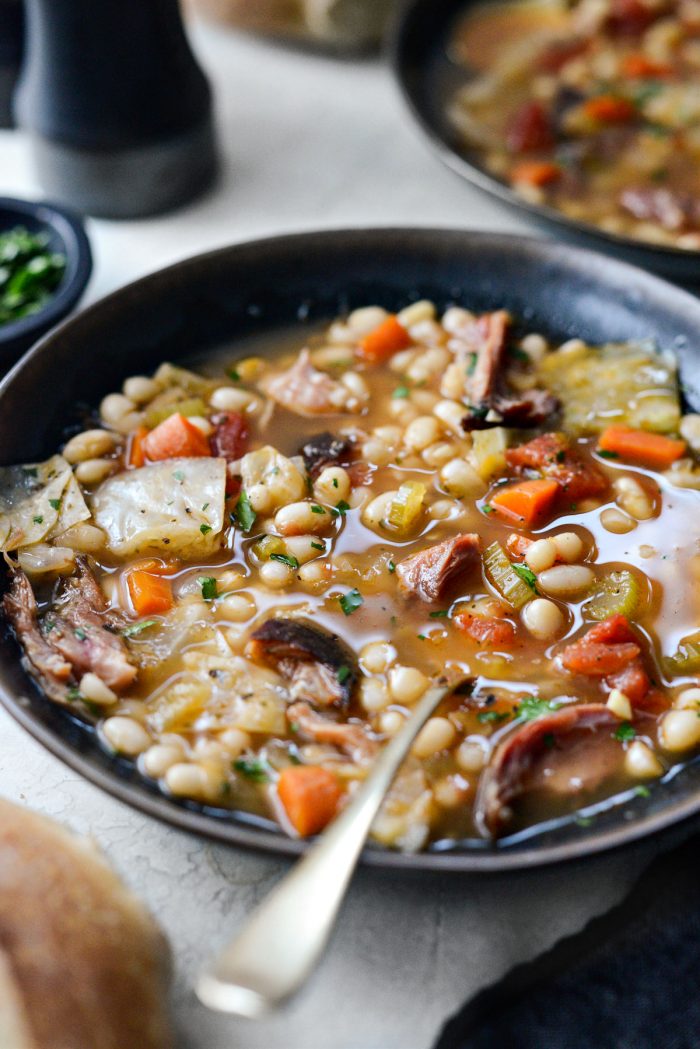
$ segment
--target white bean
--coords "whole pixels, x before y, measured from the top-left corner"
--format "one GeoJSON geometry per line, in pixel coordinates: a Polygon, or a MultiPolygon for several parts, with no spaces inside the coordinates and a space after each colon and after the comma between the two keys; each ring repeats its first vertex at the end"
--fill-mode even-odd
{"type": "Polygon", "coordinates": [[[161,779],[170,767],[182,760],[183,752],[181,747],[175,745],[162,743],[151,746],[144,753],[141,760],[142,767],[145,774],[154,779],[161,779]]]}
{"type": "Polygon", "coordinates": [[[212,408],[222,411],[231,411],[238,412],[245,411],[256,398],[247,391],[231,387],[223,386],[214,390],[210,397],[210,404],[212,408]]]}
{"type": "Polygon", "coordinates": [[[453,744],[456,738],[456,731],[453,725],[447,718],[437,716],[429,719],[419,733],[412,747],[412,753],[419,758],[428,758],[439,752],[448,748],[453,744]]]}
{"type": "Polygon", "coordinates": [[[98,484],[112,474],[117,464],[114,459],[89,459],[79,463],[75,468],[75,477],[83,485],[90,486],[98,484]]]}
{"type": "Polygon", "coordinates": [[[657,778],[663,774],[664,769],[658,758],[650,748],[642,740],[634,740],[627,749],[625,756],[625,767],[627,774],[634,778],[657,778]]]}
{"type": "Polygon", "coordinates": [[[539,640],[549,640],[562,632],[565,621],[562,612],[554,602],[544,598],[535,598],[527,603],[521,613],[521,619],[529,633],[539,640]]]}
{"type": "Polygon", "coordinates": [[[237,757],[251,747],[251,738],[248,733],[236,727],[227,729],[219,735],[219,741],[231,757],[237,757]]]}
{"type": "Polygon", "coordinates": [[[457,446],[451,443],[442,441],[438,441],[425,448],[422,452],[422,460],[429,466],[433,468],[437,468],[441,467],[456,456],[457,446]]]}
{"type": "Polygon", "coordinates": [[[389,710],[381,713],[379,720],[379,728],[381,732],[387,735],[393,735],[400,730],[405,720],[404,716],[399,711],[393,710],[389,710]]]}
{"type": "Polygon", "coordinates": [[[487,757],[487,752],[484,745],[475,740],[465,739],[460,745],[456,753],[456,762],[463,771],[475,773],[480,771],[486,763],[487,757]]]}
{"type": "Polygon", "coordinates": [[[151,738],[143,726],[133,718],[121,715],[117,715],[107,719],[102,727],[105,738],[115,751],[130,756],[135,756],[146,750],[151,745],[151,738]]]}
{"type": "Polygon", "coordinates": [[[412,705],[423,695],[428,686],[428,679],[421,671],[416,668],[405,666],[396,666],[391,669],[389,676],[389,687],[393,700],[401,704],[412,705]]]}
{"type": "Polygon", "coordinates": [[[557,554],[557,547],[552,539],[540,539],[532,543],[528,548],[525,554],[525,560],[528,566],[536,573],[541,572],[553,566],[556,560],[557,554]]]}
{"type": "Polygon", "coordinates": [[[325,556],[325,543],[312,533],[311,535],[290,536],[285,539],[285,545],[287,553],[293,557],[302,565],[320,556],[325,556]]]}
{"type": "Polygon", "coordinates": [[[269,589],[281,589],[293,582],[293,572],[291,568],[283,563],[275,561],[268,561],[261,566],[259,570],[261,580],[269,589]]]}
{"type": "Polygon", "coordinates": [[[114,704],[117,699],[116,693],[110,688],[105,683],[99,676],[92,672],[88,672],[82,676],[79,685],[79,690],[82,696],[94,703],[101,706],[108,706],[114,704]]]}
{"type": "Polygon", "coordinates": [[[407,447],[413,450],[422,451],[437,441],[441,434],[440,427],[436,418],[427,415],[416,417],[407,427],[404,436],[404,442],[407,447]]]}
{"type": "Polygon", "coordinates": [[[67,442],[62,452],[63,456],[69,463],[76,464],[90,459],[99,458],[114,450],[115,442],[114,434],[103,429],[91,429],[77,434],[67,442]]]}
{"type": "Polygon", "coordinates": [[[579,561],[583,554],[584,548],[583,541],[577,533],[573,532],[564,532],[553,536],[552,538],[558,557],[563,561],[570,564],[579,561]]]}
{"type": "Polygon", "coordinates": [[[550,568],[538,575],[538,586],[546,593],[557,596],[568,594],[573,595],[581,593],[589,589],[593,583],[595,577],[593,571],[589,567],[580,565],[563,565],[550,568]]]}
{"type": "Polygon", "coordinates": [[[672,709],[665,714],[661,723],[660,740],[663,747],[670,752],[680,752],[688,750],[700,744],[700,718],[697,711],[693,709],[672,709]]]}
{"type": "Polygon", "coordinates": [[[627,721],[631,720],[633,712],[631,703],[629,697],[623,692],[617,689],[612,689],[608,697],[606,705],[610,711],[622,720],[627,721]]]}
{"type": "Polygon", "coordinates": [[[613,487],[616,492],[618,505],[631,516],[637,520],[646,520],[652,517],[654,513],[654,506],[652,500],[639,482],[634,478],[627,476],[623,476],[613,481],[613,487]]]}
{"type": "Polygon", "coordinates": [[[390,504],[397,494],[396,490],[391,490],[381,494],[373,499],[370,503],[363,508],[362,513],[362,521],[365,526],[374,529],[380,528],[385,521],[387,512],[390,504]]]}
{"type": "Polygon", "coordinates": [[[314,483],[314,493],[320,501],[330,503],[334,505],[341,500],[347,500],[351,490],[351,482],[347,471],[342,467],[337,466],[324,468],[314,483]]]}
{"type": "Polygon", "coordinates": [[[276,530],[283,536],[295,536],[323,532],[329,525],[331,520],[329,511],[307,501],[301,501],[289,504],[277,511],[274,520],[276,530]],[[319,513],[319,509],[324,511],[319,513]]]}
{"type": "Polygon", "coordinates": [[[369,334],[379,326],[387,318],[388,314],[386,310],[379,306],[368,306],[353,310],[347,319],[347,326],[355,337],[362,337],[369,334]]]}
{"type": "Polygon", "coordinates": [[[462,425],[462,421],[466,414],[464,406],[453,400],[441,400],[433,407],[433,413],[445,426],[449,430],[456,435],[460,436],[464,436],[464,431],[462,425]]]}
{"type": "Polygon", "coordinates": [[[124,396],[137,405],[142,405],[147,403],[153,399],[161,390],[159,383],[152,379],[142,376],[133,376],[124,381],[123,388],[123,392],[124,396]]]}
{"type": "Polygon", "coordinates": [[[468,496],[479,496],[484,490],[484,483],[471,465],[461,458],[455,458],[446,463],[440,470],[440,481],[445,491],[458,498],[464,498],[468,496]]]}
{"type": "Polygon", "coordinates": [[[700,713],[700,688],[696,687],[692,687],[685,690],[676,696],[673,705],[676,709],[691,709],[700,713]]]}
{"type": "Polygon", "coordinates": [[[700,414],[687,414],[682,419],[680,425],[680,431],[681,435],[687,442],[693,451],[700,451],[700,414]]]}
{"type": "Polygon", "coordinates": [[[392,702],[388,692],[386,685],[383,681],[377,678],[366,678],[362,680],[360,688],[360,701],[363,708],[369,712],[376,712],[382,710],[392,702]]]}
{"type": "Polygon", "coordinates": [[[602,526],[609,532],[616,534],[624,534],[631,531],[637,527],[637,522],[625,513],[618,509],[613,507],[608,507],[601,512],[600,519],[602,526]]]}
{"type": "Polygon", "coordinates": [[[419,300],[400,311],[397,315],[397,320],[404,328],[408,329],[424,321],[429,321],[434,319],[436,312],[434,304],[428,300],[419,300]]]}
{"type": "Polygon", "coordinates": [[[109,425],[113,425],[135,410],[136,405],[130,398],[118,393],[113,393],[106,396],[102,401],[100,407],[100,414],[103,420],[109,425]]]}
{"type": "Polygon", "coordinates": [[[180,762],[168,767],[164,777],[166,786],[174,795],[195,798],[201,798],[207,794],[208,778],[206,772],[201,766],[187,762],[180,762]]]}
{"type": "Polygon", "coordinates": [[[541,334],[532,333],[525,336],[520,343],[520,347],[528,356],[535,363],[539,362],[548,350],[548,344],[545,338],[541,334]]]}
{"type": "Polygon", "coordinates": [[[397,654],[396,650],[390,642],[386,641],[376,641],[365,645],[361,651],[360,656],[360,664],[365,671],[370,674],[377,674],[385,672],[392,664],[396,660],[397,654]]]}
{"type": "Polygon", "coordinates": [[[217,609],[226,616],[224,618],[237,622],[245,622],[251,619],[256,613],[257,609],[255,601],[251,595],[235,593],[227,595],[220,600],[217,605],[217,609]]]}

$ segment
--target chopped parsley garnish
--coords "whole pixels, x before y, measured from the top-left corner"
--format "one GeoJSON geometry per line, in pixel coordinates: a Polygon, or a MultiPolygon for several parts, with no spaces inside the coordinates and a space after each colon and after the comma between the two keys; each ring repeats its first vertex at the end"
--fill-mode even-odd
{"type": "Polygon", "coordinates": [[[636,732],[634,726],[629,722],[622,722],[615,730],[613,734],[615,739],[621,742],[631,741],[635,738],[636,732]]]}
{"type": "Polygon", "coordinates": [[[226,370],[226,374],[232,381],[237,382],[241,381],[241,377],[240,374],[235,367],[231,367],[226,370]]]}
{"type": "Polygon", "coordinates": [[[640,797],[647,798],[651,796],[651,791],[647,786],[643,785],[637,785],[634,789],[634,794],[640,797]]]}
{"type": "Polygon", "coordinates": [[[209,505],[209,502],[207,502],[202,505],[202,512],[206,511],[209,505]]]}
{"type": "Polygon", "coordinates": [[[537,592],[537,576],[530,568],[523,564],[513,564],[513,568],[517,575],[535,592],[537,592]]]}
{"type": "Polygon", "coordinates": [[[269,768],[265,762],[259,759],[253,758],[238,758],[233,763],[233,769],[255,782],[263,783],[268,781],[269,777],[269,768]]]}
{"type": "Polygon", "coordinates": [[[144,620],[126,627],[122,632],[123,637],[132,637],[137,635],[149,628],[158,624],[158,620],[144,620]]]}
{"type": "Polygon", "coordinates": [[[32,233],[22,226],[17,226],[0,235],[0,265],[2,272],[0,279],[0,326],[37,312],[51,299],[59,284],[65,271],[66,261],[64,254],[52,252],[46,232],[32,233]]]}
{"type": "Polygon", "coordinates": [[[312,548],[321,551],[325,551],[325,544],[316,541],[312,541],[310,544],[312,548]]]}
{"type": "Polygon", "coordinates": [[[74,633],[75,637],[80,641],[85,641],[87,636],[86,632],[81,628],[75,628],[74,633]]]}
{"type": "Polygon", "coordinates": [[[556,454],[555,458],[558,463],[564,463],[566,459],[566,450],[560,449],[556,454]]]}
{"type": "Polygon", "coordinates": [[[101,707],[97,704],[91,701],[85,697],[81,695],[80,698],[83,704],[88,711],[97,717],[101,716],[103,712],[101,707]]]}
{"type": "Polygon", "coordinates": [[[608,459],[615,459],[619,458],[619,454],[616,452],[603,449],[599,449],[598,454],[602,457],[608,459]]]}
{"type": "Polygon", "coordinates": [[[417,636],[417,638],[423,641],[428,639],[427,635],[420,633],[417,636]]]}
{"type": "Polygon", "coordinates": [[[531,363],[531,359],[527,352],[515,345],[509,345],[507,350],[508,354],[516,360],[520,361],[523,363],[527,364],[531,363]]]}
{"type": "Polygon", "coordinates": [[[334,487],[337,489],[339,485],[338,482],[338,480],[335,476],[332,480],[333,487],[334,487]]]}
{"type": "Polygon", "coordinates": [[[250,503],[247,493],[243,490],[240,494],[233,513],[235,523],[245,533],[249,533],[254,525],[257,515],[250,503]]]}
{"type": "Polygon", "coordinates": [[[212,531],[212,527],[204,523],[200,525],[200,532],[204,535],[205,535],[212,531]]]}
{"type": "Polygon", "coordinates": [[[172,475],[174,479],[181,483],[185,480],[185,476],[182,470],[175,470],[172,475]]]}
{"type": "Polygon", "coordinates": [[[429,613],[429,617],[432,619],[442,618],[446,618],[450,615],[448,610],[439,610],[429,613]]]}
{"type": "Polygon", "coordinates": [[[62,500],[60,499],[49,499],[49,503],[53,510],[59,511],[61,507],[62,500]]]}
{"type": "Polygon", "coordinates": [[[490,504],[486,503],[480,507],[481,512],[487,515],[494,512],[493,508],[490,504]]]}
{"type": "Polygon", "coordinates": [[[277,561],[286,565],[290,568],[295,570],[299,568],[299,562],[297,558],[291,555],[275,553],[271,553],[269,559],[272,560],[277,561]]]}
{"type": "Polygon", "coordinates": [[[199,577],[197,580],[200,586],[203,599],[208,601],[211,600],[215,600],[218,596],[218,588],[217,579],[214,577],[199,577]]]}
{"type": "Polygon", "coordinates": [[[532,720],[545,714],[559,710],[563,704],[553,701],[548,701],[539,699],[533,696],[526,696],[521,701],[517,710],[517,715],[527,720],[532,720]]]}
{"type": "Polygon", "coordinates": [[[404,385],[396,387],[392,394],[392,399],[407,399],[410,395],[410,389],[404,385]]]}
{"type": "Polygon", "coordinates": [[[556,736],[552,733],[546,733],[543,738],[543,742],[548,749],[554,749],[556,742],[556,736]]]}
{"type": "Polygon", "coordinates": [[[480,711],[477,715],[477,720],[483,724],[490,723],[497,724],[509,718],[511,713],[507,711],[486,710],[484,711],[480,711]]]}
{"type": "Polygon", "coordinates": [[[315,514],[325,514],[326,510],[318,504],[311,504],[311,512],[315,514]]]}
{"type": "Polygon", "coordinates": [[[394,561],[393,560],[389,560],[387,565],[388,571],[393,574],[396,570],[396,565],[394,561]]]}
{"type": "Polygon", "coordinates": [[[588,827],[593,824],[594,820],[592,816],[585,816],[579,815],[575,817],[575,823],[579,826],[584,828],[588,827]]]}
{"type": "Polygon", "coordinates": [[[69,702],[74,702],[83,699],[79,690],[76,686],[72,686],[67,689],[66,697],[69,702]]]}
{"type": "Polygon", "coordinates": [[[34,516],[33,518],[33,522],[37,524],[42,524],[44,519],[43,520],[43,516],[34,516]]]}
{"type": "Polygon", "coordinates": [[[466,368],[466,372],[467,376],[472,376],[475,370],[478,358],[477,352],[472,352],[468,354],[468,363],[466,368]]]}
{"type": "Polygon", "coordinates": [[[351,674],[351,671],[349,667],[345,665],[339,667],[337,673],[337,677],[338,683],[342,685],[347,681],[351,674]]]}
{"type": "Polygon", "coordinates": [[[331,507],[331,514],[336,517],[340,516],[344,516],[349,509],[350,509],[350,505],[344,500],[340,500],[333,509],[331,507]]]}
{"type": "Polygon", "coordinates": [[[364,599],[358,590],[354,588],[339,598],[340,605],[344,614],[348,617],[355,612],[363,603],[364,599]]]}
{"type": "Polygon", "coordinates": [[[36,467],[23,466],[22,469],[24,473],[31,477],[36,478],[38,477],[38,471],[36,467]]]}

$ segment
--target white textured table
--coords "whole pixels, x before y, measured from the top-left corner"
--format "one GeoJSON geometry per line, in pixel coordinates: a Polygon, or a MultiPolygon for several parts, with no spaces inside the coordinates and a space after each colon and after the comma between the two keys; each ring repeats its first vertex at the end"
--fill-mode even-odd
{"type": "MultiPolygon", "coordinates": [[[[220,1017],[198,1006],[191,991],[192,977],[202,960],[225,939],[286,868],[285,862],[203,842],[144,817],[98,791],[45,753],[0,710],[0,793],[58,818],[96,838],[121,873],[157,915],[173,942],[177,971],[173,1006],[183,1049],[429,1049],[447,1018],[477,989],[579,927],[619,899],[657,846],[649,845],[584,864],[510,877],[414,878],[361,870],[355,879],[329,954],[306,992],[281,1016],[256,1024],[220,1017]]],[[[525,232],[526,224],[456,179],[431,156],[408,121],[387,70],[374,63],[348,63],[292,52],[209,27],[195,26],[195,44],[216,88],[223,162],[221,182],[211,194],[187,209],[150,221],[90,224],[97,266],[87,297],[90,301],[137,276],[192,253],[255,236],[311,227],[353,225],[453,225],[525,232]]],[[[38,197],[21,134],[0,132],[0,192],[38,197]]]]}

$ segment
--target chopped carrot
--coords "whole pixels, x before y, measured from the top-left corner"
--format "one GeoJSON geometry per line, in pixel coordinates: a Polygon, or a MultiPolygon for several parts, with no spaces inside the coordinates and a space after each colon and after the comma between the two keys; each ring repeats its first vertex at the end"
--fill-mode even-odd
{"type": "Polygon", "coordinates": [[[599,450],[661,469],[667,468],[675,461],[683,456],[686,450],[686,445],[684,441],[644,431],[635,430],[622,426],[613,426],[608,428],[601,434],[598,445],[599,450]]]}
{"type": "Polygon", "coordinates": [[[585,115],[596,122],[609,124],[626,123],[634,117],[636,111],[634,105],[629,100],[612,95],[602,95],[588,99],[583,106],[585,115]]]}
{"type": "Polygon", "coordinates": [[[126,577],[128,593],[135,613],[139,616],[167,613],[173,605],[173,600],[170,583],[160,575],[155,575],[142,570],[130,570],[126,577]]]}
{"type": "Polygon", "coordinates": [[[358,356],[369,363],[376,364],[382,363],[398,351],[408,348],[412,343],[409,333],[400,323],[395,315],[390,315],[359,342],[358,356]]]}
{"type": "Polygon", "coordinates": [[[338,779],[333,773],[319,766],[290,766],[281,772],[278,783],[278,795],[290,822],[296,831],[303,837],[320,832],[334,817],[342,792],[338,779]]]}
{"type": "Polygon", "coordinates": [[[560,490],[559,486],[555,481],[547,479],[539,479],[520,482],[500,488],[489,500],[491,507],[509,520],[516,520],[526,527],[531,527],[549,513],[560,490]]]}
{"type": "Polygon", "coordinates": [[[132,433],[128,447],[127,462],[127,467],[131,469],[140,468],[144,466],[146,457],[144,452],[143,443],[150,431],[146,427],[142,426],[132,433]]]}
{"type": "Polygon", "coordinates": [[[519,183],[539,187],[551,184],[559,179],[562,173],[560,166],[552,162],[542,161],[522,161],[514,166],[510,173],[512,183],[519,183]]]}
{"type": "Polygon", "coordinates": [[[670,65],[656,62],[642,54],[630,54],[623,58],[621,66],[622,72],[625,76],[633,79],[648,78],[663,78],[672,75],[673,70],[670,65]]]}
{"type": "Polygon", "coordinates": [[[453,621],[461,632],[478,642],[490,646],[507,646],[513,644],[515,637],[515,627],[511,620],[494,616],[481,616],[466,612],[454,615],[453,621]]]}
{"type": "Polygon", "coordinates": [[[143,439],[142,446],[145,456],[152,461],[156,461],[181,457],[202,457],[212,455],[207,437],[192,423],[179,413],[175,413],[163,421],[143,439]]]}

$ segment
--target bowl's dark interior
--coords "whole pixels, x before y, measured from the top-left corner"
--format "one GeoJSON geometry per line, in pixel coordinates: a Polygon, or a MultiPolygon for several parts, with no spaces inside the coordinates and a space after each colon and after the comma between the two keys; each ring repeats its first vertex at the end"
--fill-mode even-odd
{"type": "Polygon", "coordinates": [[[449,43],[460,20],[472,7],[490,0],[410,0],[402,10],[394,37],[393,54],[395,71],[405,98],[415,119],[442,160],[460,176],[501,199],[508,206],[527,213],[540,225],[582,245],[603,250],[696,288],[700,287],[700,253],[649,244],[604,232],[591,225],[574,221],[553,208],[531,204],[481,166],[478,155],[465,144],[447,116],[447,104],[469,75],[464,67],[450,59],[449,43]]]}
{"type": "MultiPolygon", "coordinates": [[[[270,333],[270,350],[274,350],[274,331],[301,321],[323,321],[356,305],[378,302],[395,309],[418,297],[432,297],[441,307],[454,302],[481,310],[505,305],[527,328],[560,339],[577,335],[593,342],[645,338],[678,354],[689,401],[700,405],[700,301],[658,279],[609,259],[549,242],[483,234],[422,230],[359,230],[284,237],[235,247],[187,261],[128,287],[93,306],[49,335],[0,385],[0,447],[4,463],[45,458],[55,450],[78,402],[94,405],[128,375],[146,373],[164,359],[185,359],[228,344],[235,353],[237,339],[270,333]]],[[[51,749],[85,775],[132,804],[191,829],[239,843],[294,852],[300,847],[268,826],[251,826],[252,820],[167,799],[135,774],[130,764],[108,756],[96,743],[92,730],[41,698],[19,667],[15,643],[7,636],[0,641],[0,689],[10,712],[51,749]]],[[[477,869],[530,865],[598,849],[653,831],[700,809],[700,765],[690,766],[668,782],[655,786],[650,799],[637,798],[606,813],[584,828],[569,820],[494,849],[482,845],[409,857],[368,849],[366,858],[385,865],[477,869]]]]}

